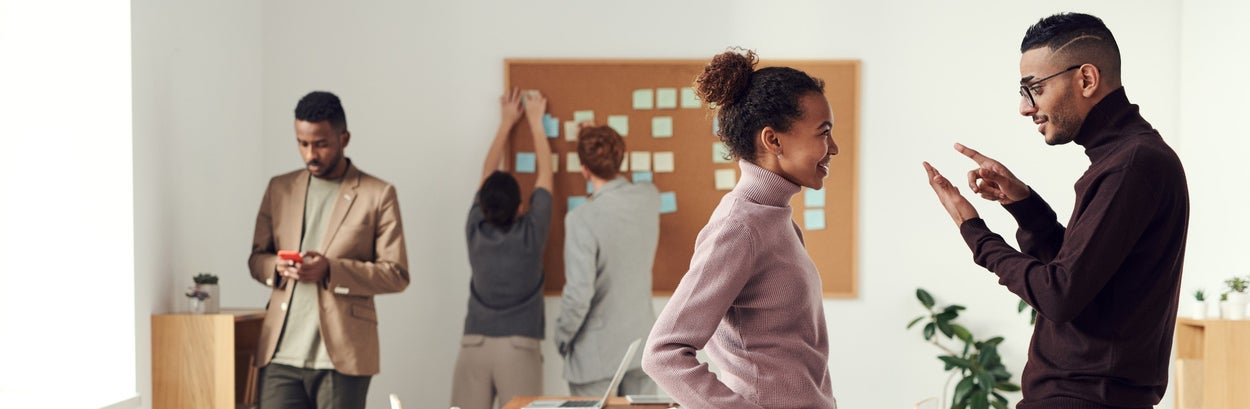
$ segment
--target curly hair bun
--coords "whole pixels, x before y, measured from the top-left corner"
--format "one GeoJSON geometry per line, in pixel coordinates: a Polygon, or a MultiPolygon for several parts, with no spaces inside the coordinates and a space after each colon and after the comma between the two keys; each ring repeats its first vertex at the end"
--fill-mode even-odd
{"type": "Polygon", "coordinates": [[[754,51],[738,48],[731,48],[726,52],[716,55],[695,80],[695,88],[700,99],[716,106],[721,107],[733,104],[747,91],[753,71],[758,59],[754,51]]]}

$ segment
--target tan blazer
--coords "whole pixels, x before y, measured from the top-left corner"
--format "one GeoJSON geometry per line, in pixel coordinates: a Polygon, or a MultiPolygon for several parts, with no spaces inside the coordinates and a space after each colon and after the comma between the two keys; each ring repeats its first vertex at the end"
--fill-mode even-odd
{"type": "MultiPolygon", "coordinates": [[[[330,266],[327,278],[319,283],[320,331],[328,353],[337,371],[349,375],[375,375],[380,371],[379,346],[374,295],[401,292],[410,282],[402,224],[395,189],[384,181],[363,173],[349,163],[319,249],[328,258],[330,266]]],[[[258,213],[249,264],[252,277],[272,290],[258,345],[257,366],[267,365],[273,356],[284,325],[287,307],[293,293],[289,280],[283,280],[274,273],[278,250],[298,250],[301,242],[305,199],[310,173],[305,169],[273,177],[267,188],[258,213]]]]}

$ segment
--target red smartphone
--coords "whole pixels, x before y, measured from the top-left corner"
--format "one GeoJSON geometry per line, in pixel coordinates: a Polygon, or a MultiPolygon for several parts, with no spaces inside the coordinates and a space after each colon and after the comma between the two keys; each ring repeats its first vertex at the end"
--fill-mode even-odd
{"type": "Polygon", "coordinates": [[[279,250],[277,254],[278,254],[279,258],[283,260],[292,261],[298,263],[302,263],[303,259],[299,251],[279,250]]]}

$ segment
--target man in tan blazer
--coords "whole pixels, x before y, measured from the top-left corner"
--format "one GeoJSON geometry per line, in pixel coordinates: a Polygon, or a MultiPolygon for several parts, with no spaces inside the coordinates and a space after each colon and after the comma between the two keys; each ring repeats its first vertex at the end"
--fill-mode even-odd
{"type": "Polygon", "coordinates": [[[409,283],[405,243],[395,189],[390,184],[359,171],[342,153],[350,138],[340,100],[331,93],[316,91],[303,97],[295,109],[295,128],[299,150],[306,168],[272,178],[264,195],[257,218],[249,265],[252,277],[272,290],[259,342],[257,362],[262,368],[260,379],[261,409],[305,408],[364,408],[370,377],[379,372],[379,346],[374,295],[401,292],[409,283]],[[302,262],[281,260],[276,253],[281,250],[299,250],[302,262]]]}

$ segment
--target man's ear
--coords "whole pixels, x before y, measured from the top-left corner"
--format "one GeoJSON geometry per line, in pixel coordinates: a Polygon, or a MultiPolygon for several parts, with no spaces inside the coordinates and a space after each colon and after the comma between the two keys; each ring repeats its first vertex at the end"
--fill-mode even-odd
{"type": "Polygon", "coordinates": [[[1083,97],[1089,98],[1096,94],[1102,82],[1101,73],[1097,66],[1090,64],[1083,64],[1078,70],[1079,76],[1078,81],[1081,88],[1081,93],[1083,97]]]}

